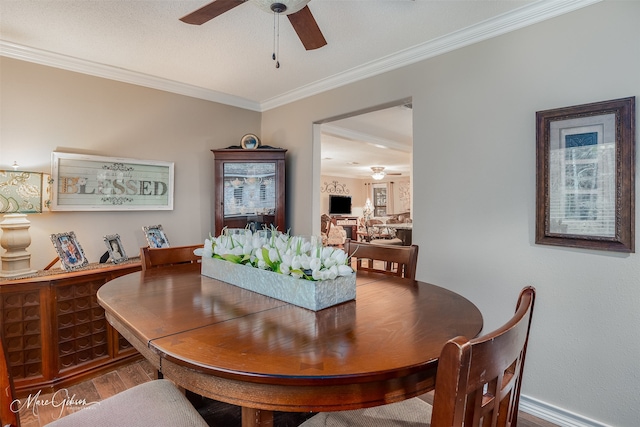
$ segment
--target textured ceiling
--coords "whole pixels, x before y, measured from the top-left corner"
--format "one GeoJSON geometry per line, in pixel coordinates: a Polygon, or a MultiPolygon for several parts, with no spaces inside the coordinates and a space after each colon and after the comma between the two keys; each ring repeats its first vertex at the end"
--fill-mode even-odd
{"type": "Polygon", "coordinates": [[[276,69],[272,58],[274,17],[248,1],[200,26],[185,24],[178,19],[206,4],[210,0],[0,0],[0,54],[183,93],[260,110],[409,63],[546,19],[591,4],[592,0],[311,0],[309,6],[328,43],[318,50],[305,51],[286,17],[280,19],[280,68],[276,69]]]}
{"type": "Polygon", "coordinates": [[[322,134],[321,149],[321,174],[340,177],[357,178],[370,178],[372,171],[371,166],[384,166],[385,172],[396,176],[401,175],[407,177],[411,172],[410,168],[413,145],[412,109],[404,105],[388,108],[324,124],[321,127],[322,134]]]}

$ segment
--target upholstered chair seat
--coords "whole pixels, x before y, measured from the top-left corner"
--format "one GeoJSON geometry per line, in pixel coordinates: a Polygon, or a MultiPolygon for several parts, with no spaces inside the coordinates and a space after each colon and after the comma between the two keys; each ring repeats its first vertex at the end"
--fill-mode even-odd
{"type": "Polygon", "coordinates": [[[317,427],[321,426],[342,427],[419,427],[429,427],[432,413],[432,406],[419,398],[413,398],[405,401],[369,408],[336,412],[323,412],[316,415],[310,420],[300,425],[300,427],[317,427]]]}
{"type": "Polygon", "coordinates": [[[147,382],[134,387],[87,407],[47,425],[47,427],[89,427],[118,426],[152,427],[167,426],[180,426],[207,427],[207,424],[187,399],[171,381],[162,379],[147,382]]]}

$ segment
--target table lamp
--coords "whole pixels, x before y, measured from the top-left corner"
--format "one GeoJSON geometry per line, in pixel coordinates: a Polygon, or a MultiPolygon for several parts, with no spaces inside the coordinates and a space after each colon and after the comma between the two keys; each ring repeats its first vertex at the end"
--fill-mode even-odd
{"type": "Polygon", "coordinates": [[[42,213],[42,199],[44,174],[37,172],[32,172],[0,170],[0,213],[4,213],[4,219],[0,224],[2,235],[0,239],[0,244],[6,251],[0,258],[2,262],[2,268],[0,272],[0,277],[13,277],[31,274],[37,271],[30,268],[30,261],[31,255],[26,250],[32,241],[28,231],[30,224],[27,218],[28,213],[42,213]]]}

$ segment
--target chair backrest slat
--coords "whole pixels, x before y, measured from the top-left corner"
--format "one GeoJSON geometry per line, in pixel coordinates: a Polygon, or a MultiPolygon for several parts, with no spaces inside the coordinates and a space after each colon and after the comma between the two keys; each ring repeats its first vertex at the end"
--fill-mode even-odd
{"type": "Polygon", "coordinates": [[[357,270],[370,271],[402,277],[415,280],[418,254],[418,245],[413,245],[409,246],[383,245],[347,240],[344,246],[345,252],[351,257],[357,259],[357,270]],[[368,260],[366,264],[362,260],[368,260]]]}
{"type": "Polygon", "coordinates": [[[479,427],[507,427],[516,425],[522,377],[535,297],[535,288],[527,287],[521,291],[515,314],[505,325],[494,331],[481,337],[469,340],[461,336],[451,340],[445,345],[439,358],[431,427],[479,427]]]}
{"type": "Polygon", "coordinates": [[[178,264],[199,262],[202,257],[195,255],[193,251],[198,248],[203,248],[202,244],[198,245],[194,245],[162,248],[157,248],[141,247],[140,252],[141,262],[143,270],[156,267],[178,264]]]}

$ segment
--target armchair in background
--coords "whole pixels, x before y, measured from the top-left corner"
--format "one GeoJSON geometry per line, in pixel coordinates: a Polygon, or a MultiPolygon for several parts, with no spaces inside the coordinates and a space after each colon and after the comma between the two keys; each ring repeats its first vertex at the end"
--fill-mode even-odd
{"type": "Polygon", "coordinates": [[[346,241],[347,235],[346,230],[341,226],[336,224],[336,219],[331,217],[324,213],[321,217],[321,233],[323,245],[328,246],[337,246],[342,247],[346,241]]]}
{"type": "Polygon", "coordinates": [[[328,234],[327,245],[332,246],[337,246],[342,247],[346,241],[347,237],[347,233],[345,229],[341,226],[336,224],[335,218],[331,221],[328,234]]]}

